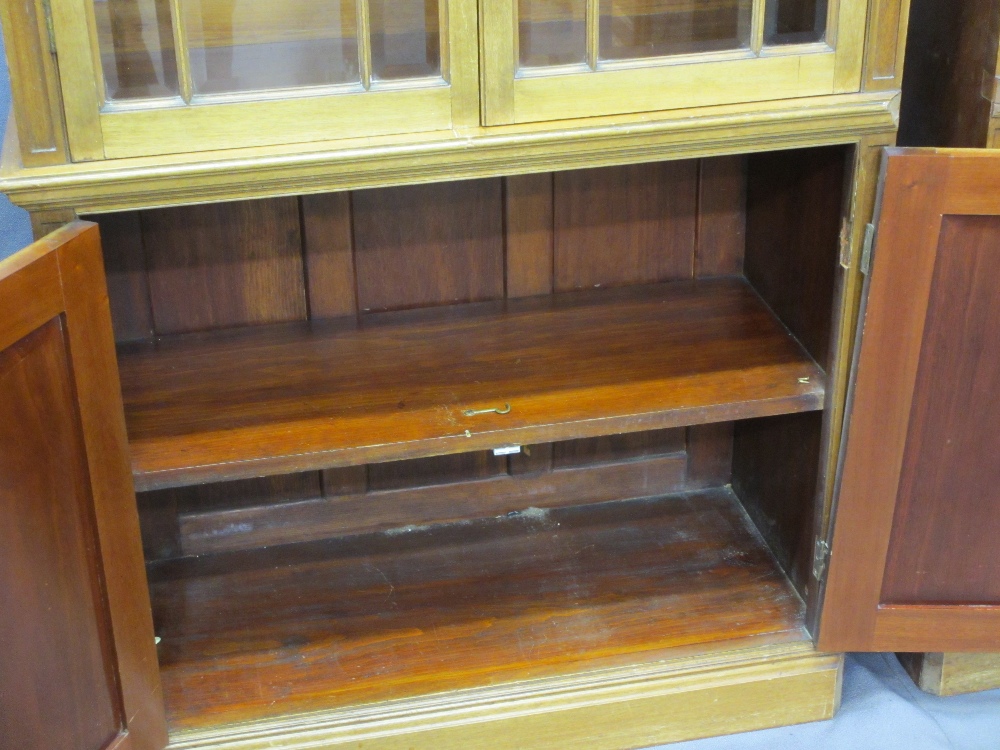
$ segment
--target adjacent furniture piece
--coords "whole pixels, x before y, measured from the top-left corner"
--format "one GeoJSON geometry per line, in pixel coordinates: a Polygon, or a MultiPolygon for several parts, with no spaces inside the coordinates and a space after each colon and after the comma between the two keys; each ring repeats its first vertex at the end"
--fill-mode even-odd
{"type": "Polygon", "coordinates": [[[950,534],[997,532],[978,478],[962,473],[967,450],[989,451],[990,402],[978,398],[994,359],[968,360],[950,314],[961,299],[972,335],[990,323],[988,252],[977,254],[966,278],[967,254],[987,244],[1000,191],[992,159],[895,153],[889,160],[872,267],[873,216],[882,151],[894,140],[907,6],[898,2],[547,3],[287,4],[62,0],[3,4],[17,92],[0,185],[48,238],[0,264],[0,373],[11,399],[0,437],[4,511],[13,535],[3,566],[20,588],[0,628],[26,657],[0,707],[22,744],[57,748],[562,747],[579,740],[617,749],[829,717],[838,703],[843,649],[990,649],[998,630],[983,545],[948,558],[950,534]],[[916,491],[950,483],[963,510],[946,530],[929,522],[941,496],[916,491]],[[961,589],[966,569],[985,570],[983,582],[961,589]],[[52,483],[55,467],[74,467],[69,485],[52,483]],[[942,387],[962,396],[937,405],[942,387]]]}

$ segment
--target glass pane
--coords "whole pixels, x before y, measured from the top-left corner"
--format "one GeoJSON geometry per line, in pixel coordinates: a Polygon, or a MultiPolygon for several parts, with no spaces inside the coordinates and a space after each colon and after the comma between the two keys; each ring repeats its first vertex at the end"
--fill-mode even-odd
{"type": "Polygon", "coordinates": [[[586,0],[518,0],[519,57],[520,67],[539,67],[583,63],[587,62],[586,0]]]}
{"type": "Polygon", "coordinates": [[[614,60],[683,54],[743,48],[749,46],[751,25],[752,0],[600,0],[600,21],[599,36],[600,58],[614,60]]]}
{"type": "Polygon", "coordinates": [[[815,42],[825,38],[828,0],[767,0],[765,19],[765,44],[770,45],[815,42]]]}
{"type": "Polygon", "coordinates": [[[439,12],[438,0],[369,0],[369,5],[372,53],[372,73],[374,79],[389,80],[422,77],[439,75],[441,70],[439,12]]]}
{"type": "Polygon", "coordinates": [[[178,83],[169,0],[94,0],[98,41],[108,100],[124,100],[178,95],[178,83]]]}
{"type": "Polygon", "coordinates": [[[357,24],[354,0],[183,0],[194,93],[203,94],[240,92],[360,82],[357,42],[357,24]]]}

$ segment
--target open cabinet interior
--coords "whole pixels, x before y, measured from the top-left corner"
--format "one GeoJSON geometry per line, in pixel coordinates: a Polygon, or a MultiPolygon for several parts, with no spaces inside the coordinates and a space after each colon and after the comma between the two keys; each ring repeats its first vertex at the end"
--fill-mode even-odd
{"type": "Polygon", "coordinates": [[[825,395],[838,305],[839,241],[851,148],[835,147],[102,215],[100,223],[168,718],[173,733],[305,713],[765,644],[809,640],[805,624],[815,518],[823,496],[825,395]]]}

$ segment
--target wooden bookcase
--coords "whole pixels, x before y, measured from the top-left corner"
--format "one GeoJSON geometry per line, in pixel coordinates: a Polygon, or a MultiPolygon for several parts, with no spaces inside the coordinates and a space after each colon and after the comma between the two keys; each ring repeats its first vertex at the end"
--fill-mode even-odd
{"type": "MultiPolygon", "coordinates": [[[[23,642],[15,680],[45,688],[59,656],[81,677],[53,695],[67,720],[57,726],[23,702],[2,703],[25,744],[124,748],[397,747],[631,747],[830,717],[838,706],[843,650],[934,643],[951,650],[980,646],[991,637],[973,628],[939,634],[970,615],[878,600],[881,582],[901,575],[889,557],[894,496],[866,495],[864,446],[885,395],[852,364],[866,282],[870,324],[885,319],[886,280],[868,273],[879,162],[895,135],[907,3],[844,1],[820,5],[850,21],[797,55],[831,55],[853,73],[849,87],[625,112],[622,97],[607,111],[490,125],[489,75],[479,79],[476,122],[445,130],[286,140],[240,149],[213,136],[169,155],[140,127],[127,153],[79,136],[113,131],[86,127],[63,76],[56,137],[43,149],[47,114],[21,94],[7,137],[0,187],[30,212],[38,235],[83,217],[0,266],[0,374],[10,385],[0,421],[0,475],[18,491],[3,494],[13,569],[24,603],[0,633],[23,642]],[[43,621],[52,570],[59,571],[61,620],[43,621]],[[78,520],[61,535],[46,520],[49,507],[78,520]],[[75,466],[71,488],[45,483],[59,465],[75,466]],[[882,632],[905,615],[919,619],[904,637],[882,632]],[[77,711],[102,717],[85,739],[77,711]],[[69,643],[60,622],[89,622],[69,643]]],[[[48,80],[52,59],[15,56],[15,88],[48,80]]],[[[60,66],[67,14],[80,4],[53,3],[60,66]]],[[[754,38],[767,38],[766,3],[751,3],[754,38]]],[[[27,29],[32,5],[5,4],[14,28],[27,29]]],[[[902,166],[885,191],[921,177],[902,166]]],[[[266,119],[241,124],[277,139],[266,119]]],[[[917,341],[919,304],[903,333],[917,341]]],[[[888,344],[866,357],[873,362],[898,351],[888,344]]],[[[274,117],[292,123],[288,96],[274,117]]]]}

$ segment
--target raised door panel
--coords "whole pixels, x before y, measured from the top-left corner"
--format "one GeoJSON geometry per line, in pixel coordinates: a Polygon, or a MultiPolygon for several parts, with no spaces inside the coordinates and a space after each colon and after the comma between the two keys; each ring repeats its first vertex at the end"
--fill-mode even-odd
{"type": "Polygon", "coordinates": [[[80,222],[46,238],[0,264],[0,446],[0,638],[4,653],[0,679],[0,736],[4,747],[55,750],[157,750],[166,744],[161,692],[134,496],[127,462],[124,425],[97,228],[80,222]]]}
{"type": "Polygon", "coordinates": [[[1000,555],[1000,474],[995,457],[1000,453],[1000,410],[995,395],[1000,385],[1000,297],[995,286],[1000,270],[1000,156],[985,153],[892,150],[886,160],[877,245],[869,279],[839,486],[831,560],[819,638],[820,647],[831,650],[984,651],[1000,649],[1000,555]]]}

